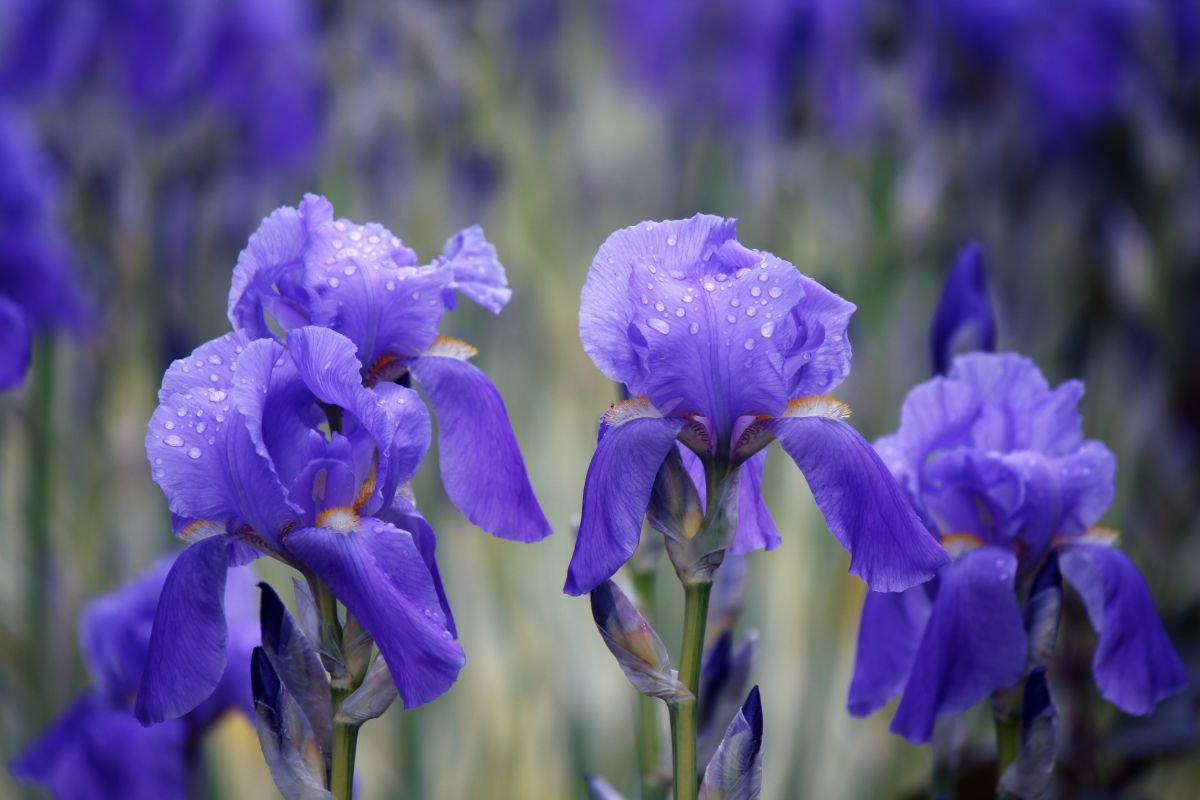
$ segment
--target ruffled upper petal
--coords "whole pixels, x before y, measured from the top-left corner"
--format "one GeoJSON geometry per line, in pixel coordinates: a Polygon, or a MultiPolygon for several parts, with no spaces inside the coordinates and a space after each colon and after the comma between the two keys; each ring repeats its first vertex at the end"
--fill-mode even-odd
{"type": "Polygon", "coordinates": [[[1014,592],[1016,557],[1004,548],[987,546],[968,552],[939,571],[933,607],[890,729],[916,744],[929,741],[937,716],[963,711],[988,696],[995,689],[1015,684],[1021,677],[1026,658],[1026,633],[1014,592]]]}
{"type": "Polygon", "coordinates": [[[452,286],[473,301],[493,313],[498,313],[510,299],[512,292],[508,287],[505,270],[498,257],[495,248],[484,236],[482,229],[476,225],[464,229],[448,240],[443,249],[441,260],[451,268],[453,277],[452,286]]]}
{"type": "Polygon", "coordinates": [[[411,362],[410,369],[425,391],[438,419],[438,453],[443,484],[449,497],[473,524],[501,537],[526,542],[539,540],[553,532],[535,497],[502,397],[486,375],[468,362],[451,356],[428,355],[411,362]]]}
{"type": "Polygon", "coordinates": [[[251,344],[243,334],[228,334],[203,345],[186,358],[175,361],[164,376],[159,395],[160,403],[149,423],[146,439],[147,455],[151,463],[151,474],[166,496],[173,515],[227,526],[248,525],[268,541],[295,516],[286,499],[286,494],[268,460],[256,450],[243,417],[233,400],[234,381],[240,386],[250,379],[236,374],[238,358],[251,344]]]}
{"type": "Polygon", "coordinates": [[[639,542],[642,524],[658,472],[685,421],[644,415],[608,427],[599,440],[585,479],[582,516],[564,590],[567,594],[578,595],[589,592],[613,574],[631,557],[639,542]]]}
{"type": "Polygon", "coordinates": [[[191,545],[179,555],[167,576],[157,606],[144,669],[136,698],[135,716],[147,725],[178,717],[194,709],[212,694],[222,677],[227,661],[227,624],[224,606],[226,579],[234,536],[219,535],[203,539],[191,545]]]}
{"type": "Polygon", "coordinates": [[[1099,639],[1092,663],[1094,676],[1102,696],[1127,713],[1147,714],[1163,699],[1183,689],[1187,682],[1186,672],[1158,618],[1150,592],[1135,565],[1116,548],[1079,542],[1063,546],[1059,551],[1059,566],[1064,576],[1082,598],[1099,639]]]}
{"type": "Polygon", "coordinates": [[[904,494],[874,449],[852,428],[840,420],[824,417],[784,417],[768,421],[768,427],[802,471],[831,532],[851,555],[850,572],[862,578],[871,589],[878,591],[899,591],[926,580],[948,559],[945,553],[917,518],[904,494]]]}
{"type": "Polygon", "coordinates": [[[387,664],[405,708],[435,700],[453,684],[464,662],[463,652],[451,634],[426,563],[409,533],[374,518],[363,518],[360,530],[344,533],[333,529],[307,528],[290,534],[285,540],[289,551],[324,581],[373,638],[387,664]]]}
{"type": "Polygon", "coordinates": [[[848,370],[849,352],[843,333],[853,307],[799,274],[793,266],[768,253],[746,249],[734,239],[734,221],[699,214],[688,220],[645,224],[617,231],[604,243],[594,260],[581,296],[580,331],[584,346],[596,365],[610,377],[627,385],[632,394],[644,394],[665,414],[696,413],[709,419],[720,434],[728,436],[737,418],[746,415],[773,415],[782,412],[790,396],[798,392],[826,389],[840,381],[848,370]]]}
{"type": "Polygon", "coordinates": [[[969,336],[969,350],[991,351],[995,348],[996,325],[988,297],[981,247],[975,242],[968,242],[959,252],[944,285],[930,330],[930,347],[934,373],[943,374],[948,370],[956,343],[964,336],[969,336]]]}
{"type": "Polygon", "coordinates": [[[236,330],[243,330],[253,338],[270,338],[274,335],[267,323],[272,320],[285,329],[307,323],[312,298],[304,284],[305,254],[310,242],[310,218],[307,200],[300,208],[282,207],[266,217],[239,256],[233,273],[228,304],[228,318],[236,330]]]}
{"type": "Polygon", "coordinates": [[[864,600],[858,635],[856,659],[847,699],[847,710],[855,716],[865,716],[884,706],[906,683],[932,609],[932,603],[928,585],[919,585],[901,592],[868,592],[864,600]]]}

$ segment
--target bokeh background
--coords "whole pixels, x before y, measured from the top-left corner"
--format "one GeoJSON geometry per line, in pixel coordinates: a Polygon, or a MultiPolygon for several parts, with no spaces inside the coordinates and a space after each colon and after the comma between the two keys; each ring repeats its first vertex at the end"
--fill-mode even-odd
{"type": "MultiPolygon", "coordinates": [[[[173,546],[164,500],[150,479],[142,439],[165,365],[226,328],[225,303],[235,257],[264,215],[312,190],[329,196],[340,216],[383,223],[428,259],[459,227],[480,222],[506,264],[514,299],[497,319],[464,302],[441,330],[480,346],[477,362],[500,388],[555,536],[530,547],[496,540],[472,528],[444,499],[431,453],[415,486],[440,539],[439,558],[468,661],[454,690],[424,708],[391,711],[364,729],[358,753],[361,797],[584,798],[583,772],[596,772],[635,797],[634,695],[593,627],[587,602],[560,594],[597,420],[616,392],[584,355],[577,336],[578,293],[597,247],[614,228],[703,211],[739,218],[739,239],[777,254],[855,303],[853,374],[838,391],[868,438],[894,430],[905,391],[930,375],[927,324],[956,248],[971,238],[983,246],[1002,348],[1032,355],[1051,380],[1085,379],[1084,429],[1118,454],[1117,498],[1105,518],[1143,573],[1195,684],[1200,683],[1200,144],[1200,5],[1193,0],[695,0],[332,3],[314,0],[14,0],[0,4],[0,111],[38,161],[30,178],[9,151],[0,167],[0,230],[9,235],[31,204],[55,235],[83,308],[73,332],[46,320],[26,385],[0,398],[0,753],[8,760],[87,682],[75,641],[75,614],[90,595],[115,587],[173,546]]],[[[927,786],[930,756],[887,732],[890,710],[857,721],[843,711],[863,590],[814,508],[800,472],[773,450],[764,484],[784,545],[752,556],[742,628],[761,634],[756,676],[766,704],[764,797],[910,797],[927,786]]],[[[1069,605],[1052,680],[1066,738],[1056,777],[1059,797],[1191,798],[1200,782],[1200,699],[1194,689],[1136,720],[1100,703],[1087,669],[1094,640],[1078,602],[1069,605]]],[[[250,724],[231,716],[207,745],[214,797],[268,796],[272,790],[250,724]]],[[[973,712],[963,785],[989,797],[990,722],[973,712]]],[[[660,632],[677,651],[681,593],[663,567],[660,632]]],[[[261,575],[286,587],[286,569],[261,563],[261,575]]],[[[0,774],[0,796],[25,791],[0,774]]]]}

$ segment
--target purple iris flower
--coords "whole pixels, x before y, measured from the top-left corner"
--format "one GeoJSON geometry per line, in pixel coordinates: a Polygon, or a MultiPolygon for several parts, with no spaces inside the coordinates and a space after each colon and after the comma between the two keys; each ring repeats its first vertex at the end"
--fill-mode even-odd
{"type": "Polygon", "coordinates": [[[32,130],[16,112],[0,107],[0,164],[4,164],[4,174],[0,181],[0,391],[20,384],[28,367],[33,336],[58,328],[81,330],[85,317],[81,300],[71,278],[72,256],[66,241],[55,225],[57,198],[51,167],[37,144],[32,130]]]}
{"type": "Polygon", "coordinates": [[[156,614],[147,663],[137,696],[136,715],[147,724],[189,713],[212,691],[226,667],[226,628],[222,602],[226,571],[264,552],[325,584],[373,638],[407,707],[433,700],[452,684],[465,659],[453,635],[432,565],[432,545],[398,488],[412,477],[430,443],[430,420],[424,405],[415,391],[389,382],[366,389],[354,342],[332,329],[307,325],[289,330],[283,343],[232,332],[206,344],[167,370],[145,441],[153,476],[166,495],[178,535],[190,544],[168,575],[156,614]]]}
{"type": "Polygon", "coordinates": [[[945,374],[950,365],[955,346],[962,339],[969,339],[970,345],[966,351],[991,351],[995,349],[996,330],[995,319],[989,302],[981,247],[976,242],[968,242],[959,252],[944,285],[930,330],[930,345],[934,374],[945,374]]]}
{"type": "Polygon", "coordinates": [[[656,476],[668,455],[680,442],[710,471],[738,477],[737,526],[729,546],[737,553],[778,544],[778,535],[757,489],[765,459],[764,448],[776,438],[802,470],[832,533],[851,554],[850,571],[878,590],[897,591],[928,579],[947,558],[925,531],[879,456],[844,420],[847,407],[823,394],[839,384],[849,372],[851,350],[845,332],[854,307],[772,254],[747,248],[735,239],[735,221],[701,214],[688,220],[646,223],[613,233],[599,250],[582,291],[580,330],[583,346],[602,373],[626,386],[634,398],[611,408],[602,421],[601,435],[586,477],[580,530],[564,590],[573,595],[590,591],[615,572],[634,553],[656,476]]]}
{"type": "Polygon", "coordinates": [[[916,743],[929,740],[937,716],[966,710],[995,690],[1015,684],[1024,674],[1031,648],[1017,595],[1050,559],[1081,596],[1099,638],[1092,669],[1102,696],[1127,713],[1148,714],[1160,700],[1184,687],[1186,675],[1156,615],[1151,595],[1134,565],[1115,546],[1112,532],[1093,528],[1113,497],[1115,459],[1102,443],[1084,439],[1077,404],[1084,390],[1080,381],[1069,381],[1052,390],[1035,365],[1019,355],[978,353],[959,357],[946,377],[937,377],[912,389],[903,406],[899,431],[875,444],[925,520],[929,530],[954,557],[930,583],[895,594],[868,593],[862,615],[855,671],[847,704],[854,715],[868,715],[902,692],[891,730],[916,743]]]}
{"type": "Polygon", "coordinates": [[[543,539],[552,531],[537,502],[501,396],[486,375],[467,361],[477,351],[468,344],[437,335],[441,317],[456,305],[456,291],[496,314],[510,299],[505,272],[494,249],[477,226],[463,230],[447,241],[441,256],[428,265],[419,265],[415,253],[383,226],[335,220],[330,202],[309,194],[297,208],[283,207],[266,218],[238,259],[229,299],[229,317],[235,328],[255,338],[274,337],[272,325],[285,331],[304,325],[324,326],[349,338],[362,365],[360,381],[380,389],[391,380],[412,378],[421,385],[438,419],[438,446],[442,480],[449,498],[473,524],[500,537],[527,542],[543,539]]]}
{"type": "Polygon", "coordinates": [[[57,798],[185,798],[191,772],[201,755],[201,739],[216,721],[231,709],[251,714],[249,662],[251,650],[259,643],[256,591],[250,568],[232,570],[225,587],[225,605],[229,634],[227,644],[228,666],[211,695],[192,713],[159,726],[144,729],[131,713],[131,702],[148,656],[151,626],[163,587],[176,555],[162,557],[151,568],[116,591],[93,599],[84,609],[79,622],[80,646],[94,684],[31,746],[9,765],[15,777],[44,787],[57,798]]]}

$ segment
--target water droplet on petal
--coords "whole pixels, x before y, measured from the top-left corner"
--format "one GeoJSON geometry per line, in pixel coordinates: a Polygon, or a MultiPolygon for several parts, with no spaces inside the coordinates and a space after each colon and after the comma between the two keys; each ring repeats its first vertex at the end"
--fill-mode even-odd
{"type": "MultiPolygon", "coordinates": [[[[164,423],[164,427],[168,430],[172,430],[175,428],[175,424],[173,420],[168,420],[164,423]]],[[[178,415],[181,416],[185,416],[187,410],[179,409],[185,413],[178,415]]]]}
{"type": "Polygon", "coordinates": [[[691,303],[694,301],[694,297],[690,294],[685,294],[682,299],[684,303],[691,303]]]}
{"type": "Polygon", "coordinates": [[[761,326],[760,331],[761,335],[765,338],[770,338],[773,334],[775,330],[776,324],[774,321],[767,321],[761,326]]]}
{"type": "Polygon", "coordinates": [[[194,460],[198,459],[202,456],[202,451],[197,447],[192,447],[187,452],[188,457],[194,460]]]}
{"type": "Polygon", "coordinates": [[[741,304],[740,298],[735,297],[731,300],[730,305],[735,308],[739,307],[741,304]]]}
{"type": "Polygon", "coordinates": [[[715,291],[716,285],[711,281],[706,281],[702,284],[704,289],[709,292],[715,291]]]}
{"type": "Polygon", "coordinates": [[[203,422],[199,422],[201,423],[196,424],[195,429],[198,434],[203,434],[207,428],[207,424],[203,422]]]}
{"type": "Polygon", "coordinates": [[[654,306],[656,310],[661,313],[665,311],[665,306],[662,301],[657,301],[654,306]]]}
{"type": "Polygon", "coordinates": [[[751,295],[758,298],[761,294],[761,288],[757,285],[752,287],[751,291],[751,295]]]}
{"type": "Polygon", "coordinates": [[[656,331],[665,335],[669,333],[670,329],[669,324],[664,320],[657,318],[652,318],[648,320],[647,324],[656,331]]]}
{"type": "Polygon", "coordinates": [[[673,233],[668,236],[667,241],[668,246],[672,247],[676,245],[678,240],[676,235],[673,233]]]}
{"type": "Polygon", "coordinates": [[[699,330],[699,324],[693,321],[689,327],[689,333],[695,335],[699,330]]]}
{"type": "Polygon", "coordinates": [[[757,308],[752,306],[747,308],[746,313],[747,317],[752,317],[756,316],[757,312],[757,308]]]}
{"type": "Polygon", "coordinates": [[[765,272],[761,272],[759,275],[759,281],[766,283],[769,279],[769,275],[765,272]]]}
{"type": "Polygon", "coordinates": [[[340,284],[340,280],[336,277],[332,277],[328,279],[328,285],[331,287],[336,289],[340,284]]]}
{"type": "Polygon", "coordinates": [[[780,286],[775,286],[768,291],[768,295],[772,298],[779,298],[783,294],[783,290],[780,286]]]}
{"type": "Polygon", "coordinates": [[[752,338],[747,338],[743,345],[746,350],[752,350],[755,345],[755,340],[752,338]]]}
{"type": "Polygon", "coordinates": [[[675,315],[680,318],[684,317],[685,313],[684,309],[682,307],[675,309],[675,315]]]}
{"type": "Polygon", "coordinates": [[[182,438],[174,433],[164,438],[162,442],[171,447],[181,447],[184,443],[182,438]]]}
{"type": "Polygon", "coordinates": [[[386,291],[394,291],[396,288],[396,283],[392,280],[388,280],[385,285],[386,291]]]}
{"type": "Polygon", "coordinates": [[[736,323],[736,316],[732,314],[728,314],[726,318],[728,323],[732,324],[736,323]]]}
{"type": "Polygon", "coordinates": [[[357,271],[357,267],[353,265],[349,265],[344,268],[343,273],[346,276],[352,276],[357,271]]]}

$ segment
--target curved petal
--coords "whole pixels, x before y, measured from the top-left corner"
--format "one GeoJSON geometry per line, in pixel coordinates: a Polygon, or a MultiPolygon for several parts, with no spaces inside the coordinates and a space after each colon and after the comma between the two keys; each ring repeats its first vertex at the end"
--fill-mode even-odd
{"type": "Polygon", "coordinates": [[[1020,679],[1026,659],[1026,633],[1013,589],[1017,562],[1011,551],[988,545],[966,553],[939,571],[932,611],[890,730],[917,744],[929,741],[937,716],[963,711],[988,696],[991,691],[1014,684],[1020,679]]]}
{"type": "Polygon", "coordinates": [[[224,673],[227,660],[227,625],[224,604],[230,547],[236,540],[233,536],[219,535],[200,540],[181,553],[164,582],[156,611],[144,670],[136,698],[135,716],[147,725],[178,717],[194,709],[212,694],[224,673]]]}
{"type": "Polygon", "coordinates": [[[186,719],[192,735],[201,735],[231,710],[239,711],[253,719],[253,701],[250,689],[250,667],[252,650],[261,644],[257,580],[253,567],[238,566],[236,550],[240,545],[235,543],[230,549],[230,569],[227,574],[225,589],[225,613],[227,630],[226,665],[223,675],[211,695],[187,715],[186,719]]]}
{"type": "Polygon", "coordinates": [[[959,252],[944,285],[930,330],[930,345],[933,370],[936,374],[944,374],[949,368],[952,353],[960,336],[968,332],[972,333],[970,350],[992,351],[995,347],[996,329],[994,316],[989,302],[981,248],[976,242],[968,242],[959,252]]]}
{"type": "Polygon", "coordinates": [[[309,217],[302,208],[281,207],[264,219],[239,256],[233,273],[228,303],[228,317],[235,330],[244,331],[255,339],[275,337],[267,323],[269,318],[285,329],[304,324],[308,320],[311,298],[304,286],[304,255],[310,243],[309,217]]]}
{"type": "MultiPolygon", "coordinates": [[[[762,495],[761,481],[767,450],[763,449],[746,460],[739,469],[737,526],[729,553],[736,554],[746,553],[759,549],[772,550],[780,544],[781,540],[775,524],[762,495]]],[[[698,486],[703,498],[704,492],[702,467],[698,486]]]]}
{"type": "Polygon", "coordinates": [[[288,550],[324,581],[374,639],[384,657],[405,707],[417,706],[435,699],[452,686],[464,662],[464,654],[448,629],[430,573],[410,534],[380,520],[364,517],[360,530],[347,533],[321,528],[306,528],[291,534],[285,540],[288,550]]]}
{"type": "Polygon", "coordinates": [[[785,366],[789,400],[811,395],[829,393],[849,375],[852,350],[847,334],[848,324],[857,307],[805,275],[799,275],[804,297],[791,309],[790,315],[796,330],[794,338],[785,350],[785,366]]]}
{"type": "Polygon", "coordinates": [[[932,602],[927,585],[918,585],[902,592],[868,592],[864,600],[857,641],[856,659],[847,699],[847,709],[854,716],[865,716],[879,709],[901,690],[907,680],[931,612],[932,602]]]}
{"type": "Polygon", "coordinates": [[[826,417],[786,417],[771,420],[766,424],[788,454],[802,470],[830,530],[851,556],[850,572],[860,577],[875,591],[900,591],[927,580],[949,558],[920,522],[900,488],[874,449],[850,426],[839,420],[826,417]]]}
{"type": "Polygon", "coordinates": [[[649,223],[615,232],[598,251],[582,293],[580,332],[585,348],[601,371],[626,384],[633,394],[644,394],[664,413],[697,413],[711,420],[719,435],[728,436],[737,417],[778,414],[784,410],[790,391],[807,386],[828,386],[844,377],[848,364],[848,347],[836,367],[825,359],[835,339],[840,338],[853,307],[799,274],[793,266],[768,253],[746,249],[734,239],[734,221],[699,214],[690,220],[649,223]],[[842,317],[827,331],[828,314],[842,317]]]}
{"type": "Polygon", "coordinates": [[[0,295],[0,392],[21,384],[29,367],[32,341],[28,322],[21,308],[6,297],[0,295]]]}
{"type": "Polygon", "coordinates": [[[412,362],[410,369],[427,394],[438,421],[438,453],[443,484],[449,497],[473,524],[500,537],[527,542],[540,540],[553,532],[535,497],[500,394],[485,374],[471,364],[454,357],[424,356],[412,362]]]}
{"type": "Polygon", "coordinates": [[[1187,686],[1186,673],[1159,620],[1150,592],[1134,564],[1116,548],[1077,542],[1059,549],[1059,565],[1063,575],[1082,597],[1099,640],[1092,663],[1096,682],[1103,697],[1128,714],[1146,714],[1153,710],[1158,702],[1187,686]]]}
{"type": "Polygon", "coordinates": [[[411,534],[415,545],[423,558],[428,569],[446,621],[447,628],[453,636],[457,636],[456,624],[444,589],[436,559],[437,537],[430,524],[413,504],[403,497],[398,496],[391,505],[379,514],[380,518],[411,534]]]}
{"type": "Polygon", "coordinates": [[[146,448],[154,479],[166,496],[171,512],[178,516],[226,525],[247,524],[264,537],[271,538],[294,516],[270,463],[256,449],[242,416],[232,399],[236,362],[251,343],[243,334],[228,334],[199,347],[191,355],[173,363],[164,376],[159,394],[160,402],[149,423],[146,438],[146,448]]]}
{"type": "Polygon", "coordinates": [[[564,589],[567,594],[578,595],[590,592],[616,572],[633,554],[640,538],[642,523],[658,471],[684,424],[684,420],[641,416],[610,427],[600,440],[591,460],[585,480],[581,522],[564,589]]]}
{"type": "Polygon", "coordinates": [[[186,731],[182,723],[173,721],[147,728],[140,725],[125,708],[114,707],[95,694],[86,694],[48,728],[36,743],[8,764],[15,778],[38,785],[60,800],[87,800],[91,798],[127,798],[131,800],[155,800],[182,797],[186,794],[187,772],[185,765],[186,731]]]}
{"type": "Polygon", "coordinates": [[[482,229],[476,225],[462,230],[446,242],[440,259],[452,269],[453,287],[481,306],[495,314],[500,312],[510,299],[512,292],[508,287],[505,270],[498,258],[495,248],[484,236],[482,229]]]}

